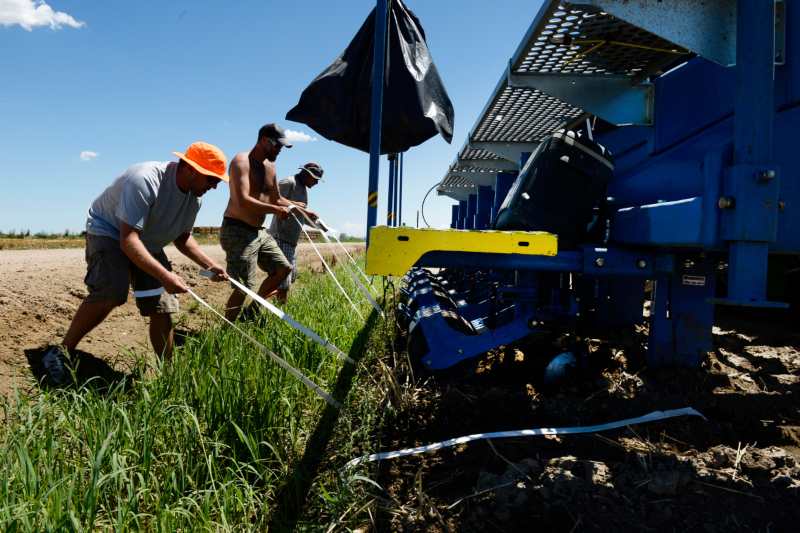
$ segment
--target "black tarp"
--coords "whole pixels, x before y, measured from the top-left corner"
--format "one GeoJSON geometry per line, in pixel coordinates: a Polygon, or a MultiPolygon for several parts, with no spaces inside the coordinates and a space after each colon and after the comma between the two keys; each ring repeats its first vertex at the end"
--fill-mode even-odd
{"type": "MultiPolygon", "coordinates": [[[[391,0],[389,14],[387,56],[384,85],[381,153],[403,152],[424,142],[439,133],[448,143],[452,141],[454,110],[428,49],[424,31],[417,17],[399,0],[391,0]]],[[[286,119],[306,124],[325,138],[368,152],[370,143],[371,100],[375,10],[373,10],[343,53],[304,90],[298,104],[286,114],[286,119]]]]}

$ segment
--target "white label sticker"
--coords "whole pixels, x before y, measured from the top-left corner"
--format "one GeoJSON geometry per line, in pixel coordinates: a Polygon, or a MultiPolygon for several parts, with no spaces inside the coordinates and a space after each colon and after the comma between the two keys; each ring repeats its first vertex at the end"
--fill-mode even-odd
{"type": "Polygon", "coordinates": [[[687,286],[691,286],[704,287],[706,284],[706,276],[683,275],[682,280],[682,284],[687,286]]]}

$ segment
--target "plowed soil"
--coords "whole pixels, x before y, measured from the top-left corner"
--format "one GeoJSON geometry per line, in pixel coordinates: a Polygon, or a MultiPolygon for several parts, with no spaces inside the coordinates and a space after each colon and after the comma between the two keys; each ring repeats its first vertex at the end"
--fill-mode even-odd
{"type": "MultiPolygon", "coordinates": [[[[32,390],[38,385],[30,368],[37,362],[29,360],[44,346],[61,341],[75,311],[87,292],[83,282],[85,274],[84,249],[10,250],[0,251],[0,394],[7,395],[15,386],[24,392],[32,390]]],[[[105,362],[116,371],[128,372],[139,357],[146,356],[150,353],[146,320],[140,316],[131,295],[126,304],[114,310],[107,320],[85,338],[78,348],[105,362]]],[[[197,275],[199,268],[174,249],[166,248],[174,268],[202,298],[221,309],[231,290],[226,283],[213,283],[197,275]]],[[[182,311],[174,317],[177,330],[190,332],[200,327],[203,321],[190,297],[181,296],[182,311]]],[[[298,263],[300,267],[322,271],[321,263],[309,244],[301,244],[298,250],[298,263]]],[[[208,245],[203,248],[212,258],[224,265],[224,253],[218,245],[208,245]]],[[[335,252],[331,246],[322,243],[320,247],[327,259],[335,252]]],[[[363,250],[363,244],[344,244],[352,251],[363,250]]]]}
{"type": "Polygon", "coordinates": [[[383,461],[378,484],[384,488],[378,530],[397,531],[797,531],[800,523],[800,330],[790,317],[752,312],[719,314],[714,332],[715,346],[700,369],[651,369],[646,367],[642,331],[630,333],[625,344],[590,340],[588,363],[561,386],[542,386],[542,370],[554,346],[530,344],[498,350],[465,367],[448,373],[416,378],[416,386],[405,394],[404,409],[382,429],[381,452],[416,446],[474,433],[530,428],[599,424],[642,415],[653,411],[693,406],[707,418],[678,418],[594,435],[498,440],[491,444],[481,441],[424,455],[383,461]]]}

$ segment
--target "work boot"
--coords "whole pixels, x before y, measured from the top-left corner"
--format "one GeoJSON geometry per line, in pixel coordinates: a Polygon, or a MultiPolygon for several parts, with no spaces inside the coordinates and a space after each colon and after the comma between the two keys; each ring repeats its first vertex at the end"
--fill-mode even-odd
{"type": "Polygon", "coordinates": [[[51,346],[43,355],[41,361],[48,379],[49,384],[53,386],[58,387],[65,385],[69,379],[69,372],[66,366],[66,358],[64,350],[59,346],[51,346]]]}
{"type": "Polygon", "coordinates": [[[262,311],[259,304],[251,303],[242,310],[238,316],[238,320],[245,322],[254,322],[262,316],[262,311]]]}

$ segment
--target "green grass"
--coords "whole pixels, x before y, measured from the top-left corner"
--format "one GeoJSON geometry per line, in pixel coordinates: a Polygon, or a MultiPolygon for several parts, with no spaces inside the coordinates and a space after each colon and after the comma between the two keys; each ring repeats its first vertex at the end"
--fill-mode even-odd
{"type": "MultiPolygon", "coordinates": [[[[34,397],[17,397],[3,403],[4,424],[0,425],[0,523],[8,530],[32,531],[144,529],[162,531],[191,530],[260,530],[266,526],[274,510],[276,494],[297,461],[326,404],[316,395],[265,357],[237,333],[209,318],[209,325],[176,352],[173,364],[163,367],[157,377],[117,384],[107,391],[86,383],[81,389],[44,392],[34,397]]],[[[303,273],[285,310],[347,352],[363,325],[340,295],[329,278],[303,273]]],[[[265,318],[247,328],[251,334],[330,391],[343,364],[327,351],[311,344],[275,318],[265,318]]],[[[338,277],[355,294],[346,274],[338,277]]],[[[361,298],[363,314],[368,315],[369,305],[361,298]]]]}

